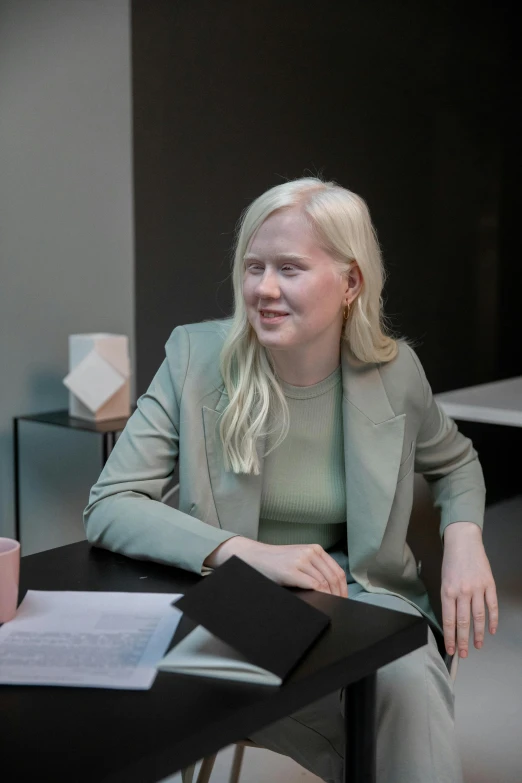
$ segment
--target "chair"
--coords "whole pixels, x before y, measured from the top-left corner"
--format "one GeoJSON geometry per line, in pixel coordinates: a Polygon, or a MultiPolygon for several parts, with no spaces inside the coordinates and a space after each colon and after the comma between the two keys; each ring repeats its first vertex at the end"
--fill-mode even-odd
{"type": "MultiPolygon", "coordinates": [[[[443,548],[439,533],[440,519],[440,510],[434,507],[432,497],[428,483],[421,474],[414,474],[414,494],[412,511],[408,528],[407,542],[411,549],[420,568],[420,575],[428,593],[431,606],[437,619],[442,627],[441,576],[443,553],[443,548]]],[[[439,651],[451,675],[453,681],[455,681],[459,659],[457,655],[450,656],[445,650],[444,641],[441,634],[435,634],[439,651]]]]}
{"type": "MultiPolygon", "coordinates": [[[[442,626],[442,610],[440,590],[443,549],[439,533],[440,511],[434,507],[428,484],[422,475],[416,474],[414,478],[414,495],[412,512],[408,529],[407,542],[411,549],[419,566],[422,579],[426,587],[433,611],[442,626]]],[[[229,783],[238,783],[245,747],[261,747],[248,740],[240,740],[235,743],[235,750],[229,779],[229,783]]],[[[436,633],[436,639],[439,650],[453,681],[455,681],[459,659],[457,654],[450,656],[445,650],[443,637],[436,633]]],[[[203,759],[196,783],[209,783],[217,753],[203,759]]],[[[195,764],[181,771],[183,783],[192,783],[195,768],[195,764]]]]}

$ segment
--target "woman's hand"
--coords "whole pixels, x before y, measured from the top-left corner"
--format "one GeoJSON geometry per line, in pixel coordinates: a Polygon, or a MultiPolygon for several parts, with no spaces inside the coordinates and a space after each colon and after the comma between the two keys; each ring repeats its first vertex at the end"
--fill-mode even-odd
{"type": "Polygon", "coordinates": [[[273,545],[261,543],[247,538],[237,536],[226,541],[214,550],[206,559],[204,564],[211,567],[220,565],[232,555],[236,555],[279,585],[311,589],[343,597],[348,597],[348,591],[345,572],[319,544],[287,545],[273,545]]]}
{"type": "Polygon", "coordinates": [[[446,650],[450,654],[455,653],[455,636],[460,658],[467,658],[470,629],[470,617],[473,616],[474,642],[476,649],[480,649],[483,644],[485,629],[485,601],[488,607],[489,621],[489,632],[494,635],[498,626],[498,607],[496,589],[489,562],[484,549],[481,530],[476,524],[468,522],[457,522],[449,525],[444,531],[444,549],[441,592],[444,637],[446,650]]]}

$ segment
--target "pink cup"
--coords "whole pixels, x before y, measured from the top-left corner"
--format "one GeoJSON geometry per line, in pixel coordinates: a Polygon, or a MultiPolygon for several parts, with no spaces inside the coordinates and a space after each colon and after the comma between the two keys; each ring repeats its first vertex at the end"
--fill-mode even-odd
{"type": "Polygon", "coordinates": [[[20,545],[18,541],[6,538],[0,538],[0,623],[8,622],[13,619],[16,613],[18,597],[20,558],[20,545]]]}

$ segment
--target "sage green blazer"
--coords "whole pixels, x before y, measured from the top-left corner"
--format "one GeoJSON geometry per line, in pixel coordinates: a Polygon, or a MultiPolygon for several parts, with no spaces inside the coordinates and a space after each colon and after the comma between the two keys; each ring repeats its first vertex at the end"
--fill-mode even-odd
{"type": "MultiPolygon", "coordinates": [[[[83,516],[89,542],[134,558],[158,561],[204,575],[211,571],[202,564],[209,553],[233,534],[257,539],[263,475],[237,475],[224,470],[218,427],[220,415],[229,401],[219,369],[219,354],[230,320],[218,320],[176,327],[166,345],[166,357],[128,422],[91,493],[83,516]],[[162,503],[162,496],[179,459],[179,510],[162,503]]],[[[440,535],[451,522],[471,521],[483,527],[485,499],[483,472],[472,444],[436,403],[416,353],[401,340],[395,360],[380,364],[362,364],[344,342],[342,350],[343,412],[347,510],[346,515],[349,566],[353,578],[368,592],[397,594],[415,606],[440,630],[406,538],[412,506],[415,472],[421,472],[428,481],[434,502],[441,512],[440,535]]],[[[259,454],[262,459],[264,444],[259,442],[259,454]]]]}

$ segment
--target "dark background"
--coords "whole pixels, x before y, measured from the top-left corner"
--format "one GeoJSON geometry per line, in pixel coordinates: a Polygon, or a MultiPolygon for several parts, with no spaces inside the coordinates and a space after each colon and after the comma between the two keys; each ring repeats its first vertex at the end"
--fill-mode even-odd
{"type": "MultiPolygon", "coordinates": [[[[435,393],[521,374],[522,309],[520,305],[521,122],[517,110],[521,84],[514,3],[348,1],[220,0],[133,0],[132,35],[135,194],[137,393],[143,393],[163,358],[165,342],[175,325],[230,315],[232,301],[229,274],[234,228],[242,210],[263,191],[287,178],[319,173],[362,195],[368,203],[379,236],[389,277],[385,290],[385,309],[397,333],[412,338],[435,393]]],[[[474,440],[486,475],[489,503],[520,490],[522,429],[459,422],[459,429],[474,440]]]]}

